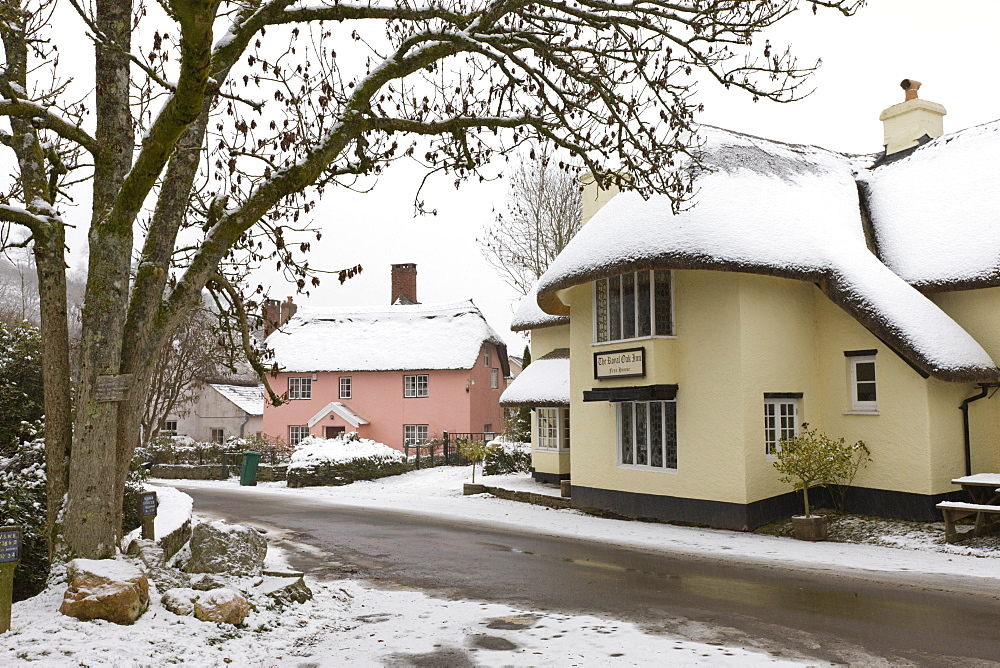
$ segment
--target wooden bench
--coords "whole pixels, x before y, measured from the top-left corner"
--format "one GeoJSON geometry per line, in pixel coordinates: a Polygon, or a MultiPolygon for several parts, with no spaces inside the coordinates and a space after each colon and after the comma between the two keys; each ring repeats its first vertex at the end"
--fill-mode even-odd
{"type": "Polygon", "coordinates": [[[937,508],[942,510],[945,526],[946,542],[953,543],[966,539],[971,535],[980,536],[996,527],[998,521],[987,523],[985,517],[990,514],[1000,515],[1000,505],[989,505],[959,502],[946,502],[937,503],[937,508]],[[956,522],[972,515],[976,515],[974,528],[970,531],[959,533],[956,526],[956,522]]]}

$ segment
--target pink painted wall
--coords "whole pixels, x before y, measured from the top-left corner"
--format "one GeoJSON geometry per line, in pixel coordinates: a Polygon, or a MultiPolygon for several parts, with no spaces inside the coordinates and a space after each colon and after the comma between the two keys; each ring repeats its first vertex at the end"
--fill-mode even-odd
{"type": "MultiPolygon", "coordinates": [[[[358,372],[319,372],[312,384],[312,398],[308,400],[291,400],[280,406],[265,405],[263,430],[268,439],[289,441],[289,425],[306,425],[310,419],[331,402],[340,402],[371,423],[357,429],[359,435],[403,450],[404,424],[427,424],[429,437],[440,436],[442,432],[481,432],[485,424],[491,424],[498,433],[503,427],[502,410],[499,405],[499,396],[506,387],[495,348],[492,344],[485,344],[490,348],[491,367],[484,366],[484,350],[480,354],[473,369],[358,372]],[[428,374],[428,397],[404,398],[403,375],[428,374]],[[352,399],[339,399],[339,379],[345,376],[352,377],[352,399]],[[498,368],[498,389],[491,389],[490,368],[498,368]]],[[[356,429],[337,414],[331,412],[309,429],[311,435],[324,436],[326,426],[343,426],[348,433],[356,429]]],[[[305,373],[282,373],[268,379],[277,393],[286,392],[289,377],[312,377],[305,373]]]]}

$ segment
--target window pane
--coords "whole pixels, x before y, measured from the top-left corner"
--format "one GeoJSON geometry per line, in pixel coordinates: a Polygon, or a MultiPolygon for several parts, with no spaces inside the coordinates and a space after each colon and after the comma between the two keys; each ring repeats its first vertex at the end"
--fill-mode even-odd
{"type": "Polygon", "coordinates": [[[628,402],[624,402],[619,404],[621,427],[621,460],[623,464],[632,464],[634,460],[633,457],[632,404],[628,402]]]}
{"type": "Polygon", "coordinates": [[[570,445],[570,429],[569,408],[561,409],[563,421],[562,446],[565,449],[569,449],[570,445]]]}
{"type": "Polygon", "coordinates": [[[641,403],[636,403],[634,407],[635,412],[636,448],[636,464],[641,465],[649,465],[648,450],[648,433],[647,412],[648,404],[643,402],[641,403]]]}
{"type": "Polygon", "coordinates": [[[609,340],[618,340],[622,338],[621,333],[621,317],[620,310],[621,306],[620,287],[620,276],[615,276],[608,279],[609,289],[609,340]]]}
{"type": "Polygon", "coordinates": [[[663,406],[662,402],[652,402],[649,406],[649,421],[650,463],[652,467],[663,468],[663,406]]]}
{"type": "Polygon", "coordinates": [[[632,273],[621,275],[622,287],[622,338],[635,338],[635,275],[632,273]]]}
{"type": "Polygon", "coordinates": [[[601,279],[596,282],[596,341],[600,342],[607,341],[609,337],[608,326],[608,283],[607,279],[601,279]]]}
{"type": "Polygon", "coordinates": [[[776,449],[777,437],[776,428],[775,405],[772,403],[764,403],[764,414],[766,454],[776,454],[776,449]]]}
{"type": "Polygon", "coordinates": [[[857,385],[857,395],[858,401],[865,402],[876,402],[876,384],[873,382],[869,383],[863,382],[859,382],[857,385]]]}
{"type": "Polygon", "coordinates": [[[795,403],[780,403],[780,440],[794,437],[796,434],[796,408],[795,403]]]}
{"type": "Polygon", "coordinates": [[[655,307],[654,312],[656,335],[673,335],[672,321],[671,278],[670,271],[654,271],[654,279],[655,307]]]}
{"type": "Polygon", "coordinates": [[[637,315],[638,323],[636,335],[641,337],[651,335],[651,309],[650,272],[646,271],[641,271],[636,274],[637,315]]]}
{"type": "Polygon", "coordinates": [[[663,402],[664,410],[664,416],[666,424],[666,441],[665,445],[666,463],[666,467],[670,469],[676,469],[678,456],[677,449],[676,408],[676,401],[663,402]]]}
{"type": "Polygon", "coordinates": [[[868,381],[875,382],[875,362],[860,362],[855,364],[856,377],[857,381],[868,381]]]}

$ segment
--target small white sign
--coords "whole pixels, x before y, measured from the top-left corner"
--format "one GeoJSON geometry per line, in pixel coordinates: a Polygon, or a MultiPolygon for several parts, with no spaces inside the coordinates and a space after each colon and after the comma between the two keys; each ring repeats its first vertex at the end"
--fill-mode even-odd
{"type": "Polygon", "coordinates": [[[594,369],[595,379],[603,379],[633,377],[640,377],[645,376],[644,347],[630,349],[604,352],[594,354],[594,369]]]}

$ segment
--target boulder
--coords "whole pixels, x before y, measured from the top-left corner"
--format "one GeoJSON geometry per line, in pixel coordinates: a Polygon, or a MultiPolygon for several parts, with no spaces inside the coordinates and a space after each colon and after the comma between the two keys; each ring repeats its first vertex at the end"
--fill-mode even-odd
{"type": "Polygon", "coordinates": [[[197,620],[237,625],[242,624],[249,611],[249,607],[245,598],[237,591],[226,588],[222,588],[203,593],[197,599],[194,603],[194,614],[197,620]]]}
{"type": "Polygon", "coordinates": [[[224,573],[236,575],[260,575],[267,550],[267,541],[258,531],[246,526],[220,521],[199,524],[194,527],[190,543],[191,557],[187,565],[187,571],[193,573],[224,573]]]}
{"type": "Polygon", "coordinates": [[[148,581],[142,569],[126,562],[109,559],[102,560],[76,559],[67,564],[67,572],[70,583],[59,611],[63,614],[83,620],[102,619],[119,624],[131,624],[147,609],[149,600],[148,581]]]}
{"type": "Polygon", "coordinates": [[[187,616],[192,614],[194,610],[194,605],[203,592],[198,591],[190,588],[179,587],[165,591],[161,599],[161,602],[164,608],[173,613],[182,616],[187,616]]]}
{"type": "Polygon", "coordinates": [[[261,593],[282,605],[287,605],[293,603],[303,603],[313,598],[313,593],[305,583],[301,573],[292,573],[284,574],[266,573],[263,581],[255,588],[254,592],[261,593]]]}
{"type": "Polygon", "coordinates": [[[228,586],[228,582],[223,578],[214,574],[203,574],[191,579],[191,589],[202,591],[208,591],[221,588],[228,586]]]}

